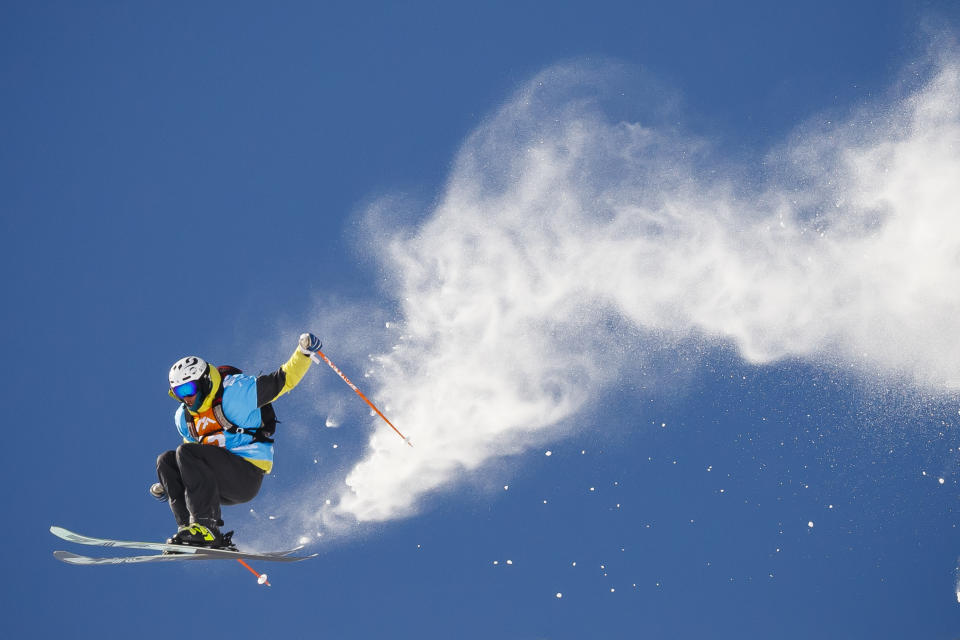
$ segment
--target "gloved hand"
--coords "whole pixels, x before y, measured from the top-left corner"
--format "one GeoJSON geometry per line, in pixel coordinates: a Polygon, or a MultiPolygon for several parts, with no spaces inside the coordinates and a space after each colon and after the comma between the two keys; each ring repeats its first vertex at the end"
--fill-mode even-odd
{"type": "Polygon", "coordinates": [[[311,333],[302,333],[299,339],[299,344],[298,348],[301,353],[308,356],[319,351],[322,347],[322,341],[311,333]]]}
{"type": "Polygon", "coordinates": [[[163,485],[159,482],[153,484],[149,489],[150,494],[155,498],[160,501],[166,501],[167,497],[165,489],[163,485]]]}

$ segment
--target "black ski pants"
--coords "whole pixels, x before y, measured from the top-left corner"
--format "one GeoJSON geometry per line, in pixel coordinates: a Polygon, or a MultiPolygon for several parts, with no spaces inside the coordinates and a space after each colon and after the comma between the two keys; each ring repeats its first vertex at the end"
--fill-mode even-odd
{"type": "Polygon", "coordinates": [[[179,526],[185,526],[193,522],[221,527],[221,504],[229,505],[247,502],[256,496],[261,486],[264,474],[263,470],[244,459],[218,446],[195,443],[184,443],[175,450],[167,451],[157,458],[157,472],[159,480],[165,488],[170,507],[179,526]]]}

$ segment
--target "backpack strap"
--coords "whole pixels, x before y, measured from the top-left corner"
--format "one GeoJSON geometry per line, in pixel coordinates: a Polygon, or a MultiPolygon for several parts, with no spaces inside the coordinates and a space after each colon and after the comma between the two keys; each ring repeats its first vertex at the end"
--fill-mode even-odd
{"type": "Polygon", "coordinates": [[[273,443],[274,441],[271,437],[275,431],[276,418],[272,406],[268,404],[261,408],[261,425],[256,428],[246,428],[240,427],[231,422],[225,415],[222,409],[222,404],[216,404],[212,410],[214,416],[222,430],[231,434],[236,433],[252,435],[253,442],[260,442],[273,443]],[[269,413],[272,419],[268,427],[267,418],[269,413]]]}
{"type": "MultiPolygon", "coordinates": [[[[217,366],[221,376],[221,381],[212,405],[212,412],[221,430],[231,434],[238,433],[251,435],[254,442],[274,443],[273,436],[278,422],[272,404],[267,404],[260,408],[261,414],[261,425],[256,428],[245,428],[237,426],[226,417],[222,408],[222,398],[224,390],[223,379],[230,375],[237,375],[243,372],[239,369],[229,365],[217,366]]],[[[193,417],[184,403],[184,415],[190,435],[196,440],[200,440],[193,417]]]]}

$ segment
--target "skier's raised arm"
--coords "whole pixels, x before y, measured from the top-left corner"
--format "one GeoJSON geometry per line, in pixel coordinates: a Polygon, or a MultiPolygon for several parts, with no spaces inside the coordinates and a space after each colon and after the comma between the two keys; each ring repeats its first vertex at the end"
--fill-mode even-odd
{"type": "Polygon", "coordinates": [[[293,389],[301,380],[309,368],[311,363],[310,355],[322,347],[321,341],[311,333],[305,333],[300,336],[298,346],[286,363],[272,373],[258,376],[256,380],[257,394],[257,406],[261,407],[274,401],[281,396],[293,389]]]}

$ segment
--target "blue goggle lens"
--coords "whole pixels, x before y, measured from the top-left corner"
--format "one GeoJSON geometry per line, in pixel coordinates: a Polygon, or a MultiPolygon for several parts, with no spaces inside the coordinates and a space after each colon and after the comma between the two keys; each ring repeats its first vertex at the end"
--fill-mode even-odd
{"type": "Polygon", "coordinates": [[[174,394],[179,398],[183,398],[195,395],[198,391],[198,385],[197,381],[189,381],[173,388],[174,394]]]}

